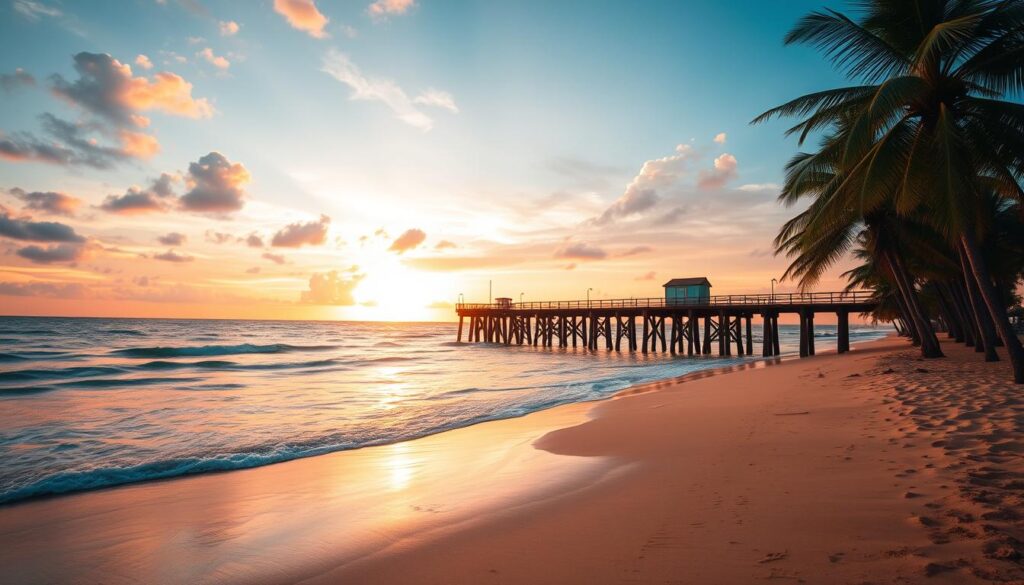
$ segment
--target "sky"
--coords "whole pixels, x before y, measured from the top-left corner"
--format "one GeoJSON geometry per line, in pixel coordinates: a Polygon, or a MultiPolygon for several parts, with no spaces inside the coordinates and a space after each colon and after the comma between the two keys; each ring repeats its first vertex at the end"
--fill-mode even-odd
{"type": "MultiPolygon", "coordinates": [[[[116,1],[0,0],[0,314],[100,316],[388,320],[452,320],[456,301],[485,302],[490,295],[527,300],[662,297],[662,283],[674,277],[708,276],[714,294],[767,293],[788,263],[772,254],[772,240],[782,222],[798,212],[775,203],[785,164],[800,148],[783,121],[751,126],[750,119],[785,100],[844,83],[828,62],[808,47],[785,47],[781,39],[800,16],[825,5],[802,0],[652,2],[390,0],[116,1]]],[[[843,262],[817,285],[818,291],[841,290],[843,262]]],[[[796,290],[785,281],[775,291],[796,290]]]]}

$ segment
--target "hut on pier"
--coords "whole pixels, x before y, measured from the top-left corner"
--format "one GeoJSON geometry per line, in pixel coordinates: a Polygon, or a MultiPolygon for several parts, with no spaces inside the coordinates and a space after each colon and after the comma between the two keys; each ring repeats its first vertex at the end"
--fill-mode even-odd
{"type": "Polygon", "coordinates": [[[665,292],[665,300],[667,305],[688,304],[705,304],[709,302],[711,283],[706,277],[694,277],[692,278],[674,278],[663,285],[665,292]]]}

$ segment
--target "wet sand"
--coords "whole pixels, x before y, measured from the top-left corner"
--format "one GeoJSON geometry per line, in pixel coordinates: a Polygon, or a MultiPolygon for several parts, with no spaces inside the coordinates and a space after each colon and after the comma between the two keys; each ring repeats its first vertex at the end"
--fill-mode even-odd
{"type": "Polygon", "coordinates": [[[0,508],[0,565],[4,583],[152,583],[748,583],[767,579],[813,583],[975,583],[1020,579],[1021,497],[1024,485],[1020,435],[1024,409],[1005,363],[987,364],[969,350],[946,343],[947,360],[920,361],[904,340],[889,339],[862,345],[846,356],[827,355],[719,375],[658,383],[603,402],[565,406],[513,420],[493,422],[404,443],[332,454],[250,470],[183,478],[36,501],[0,508]]]}

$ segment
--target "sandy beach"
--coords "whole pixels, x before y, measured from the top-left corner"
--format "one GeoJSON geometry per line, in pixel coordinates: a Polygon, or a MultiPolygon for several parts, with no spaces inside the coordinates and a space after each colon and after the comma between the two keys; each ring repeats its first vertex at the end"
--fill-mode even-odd
{"type": "Polygon", "coordinates": [[[0,563],[9,582],[426,583],[746,583],[769,579],[814,583],[984,583],[1024,579],[1020,564],[1021,404],[1001,364],[986,364],[970,350],[945,342],[948,359],[921,361],[906,341],[893,338],[861,345],[848,355],[829,354],[634,388],[609,401],[565,406],[515,419],[488,423],[404,443],[320,456],[255,469],[162,481],[29,502],[0,508],[0,563]]]}

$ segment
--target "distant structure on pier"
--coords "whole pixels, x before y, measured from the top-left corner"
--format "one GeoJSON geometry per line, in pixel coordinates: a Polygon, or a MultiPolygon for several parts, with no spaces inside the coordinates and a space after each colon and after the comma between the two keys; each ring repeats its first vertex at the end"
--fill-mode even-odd
{"type": "Polygon", "coordinates": [[[712,285],[706,277],[698,277],[696,278],[674,278],[663,285],[665,292],[665,300],[667,305],[680,304],[699,304],[706,303],[710,297],[710,289],[712,285]]]}

